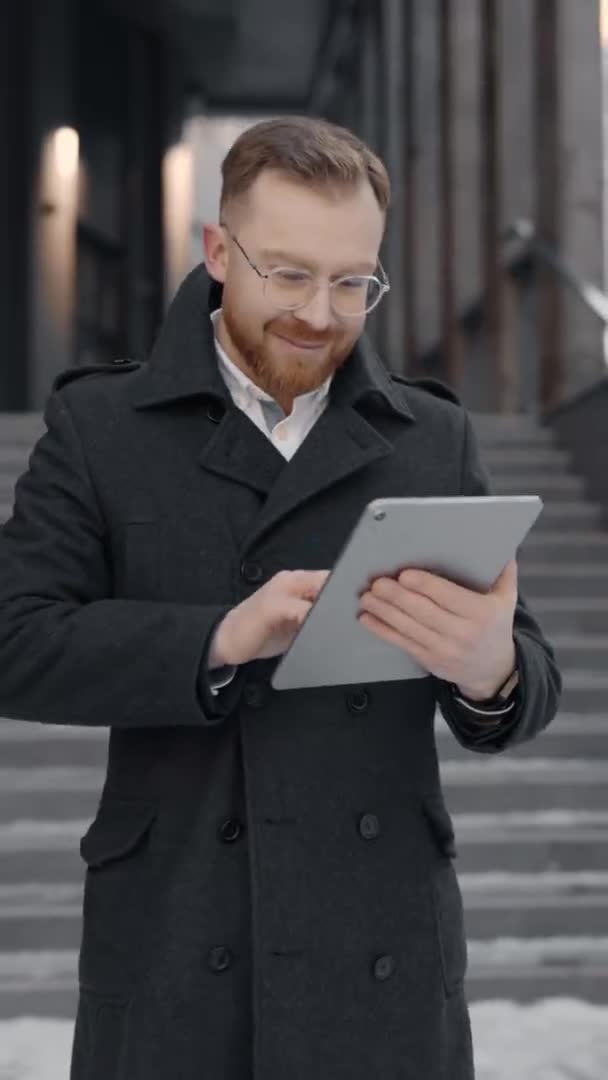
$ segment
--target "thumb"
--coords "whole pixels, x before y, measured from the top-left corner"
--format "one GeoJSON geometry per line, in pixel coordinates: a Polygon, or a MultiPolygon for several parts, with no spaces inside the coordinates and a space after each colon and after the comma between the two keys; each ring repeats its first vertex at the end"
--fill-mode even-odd
{"type": "Polygon", "coordinates": [[[518,569],[516,559],[509,561],[497,579],[492,590],[495,594],[506,596],[511,596],[517,594],[518,584],[518,569]]]}

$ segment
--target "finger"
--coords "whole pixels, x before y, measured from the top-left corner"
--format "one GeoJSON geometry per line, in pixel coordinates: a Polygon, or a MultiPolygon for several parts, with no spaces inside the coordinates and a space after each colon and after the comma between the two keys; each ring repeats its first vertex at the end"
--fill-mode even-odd
{"type": "Polygon", "coordinates": [[[380,579],[373,584],[372,594],[394,605],[415,621],[445,637],[459,640],[463,637],[468,626],[469,620],[442,608],[433,600],[421,593],[414,592],[395,582],[384,579],[380,579]]]}
{"type": "Polygon", "coordinates": [[[518,584],[518,569],[516,560],[514,559],[507,564],[495,582],[491,590],[494,594],[512,597],[513,593],[517,594],[518,584]]]}
{"type": "Polygon", "coordinates": [[[295,571],[288,571],[285,582],[286,592],[290,595],[298,597],[310,597],[314,598],[319,592],[326,582],[331,572],[330,570],[312,571],[297,570],[295,571]]]}
{"type": "Polygon", "coordinates": [[[295,597],[286,597],[281,606],[270,620],[271,624],[273,630],[279,630],[283,627],[285,623],[294,623],[299,626],[302,625],[312,607],[312,602],[295,597]]]}
{"type": "Polygon", "coordinates": [[[430,653],[416,641],[403,636],[374,616],[368,613],[362,613],[358,618],[359,623],[380,639],[399,648],[400,650],[409,654],[425,668],[430,668],[430,653]]]}
{"type": "Polygon", "coordinates": [[[465,618],[474,618],[483,602],[483,594],[465,588],[440,576],[416,569],[406,569],[399,574],[398,582],[409,590],[424,595],[442,609],[465,618]]]}
{"type": "Polygon", "coordinates": [[[437,649],[440,643],[440,637],[434,630],[419,623],[413,618],[389,602],[371,593],[367,593],[360,601],[360,610],[370,614],[401,637],[411,639],[424,648],[431,650],[437,649]]]}

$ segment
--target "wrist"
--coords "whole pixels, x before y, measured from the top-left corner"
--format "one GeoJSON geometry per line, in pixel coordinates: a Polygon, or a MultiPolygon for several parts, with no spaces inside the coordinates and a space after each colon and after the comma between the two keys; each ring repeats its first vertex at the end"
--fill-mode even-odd
{"type": "Polygon", "coordinates": [[[231,612],[228,612],[217,626],[214,632],[208,654],[208,658],[207,665],[209,670],[213,670],[217,668],[236,666],[237,662],[232,656],[230,649],[229,622],[231,612]]]}
{"type": "Polygon", "coordinates": [[[458,684],[458,690],[463,697],[473,702],[487,702],[495,700],[517,671],[517,657],[514,642],[508,663],[504,664],[498,676],[493,677],[492,681],[485,681],[472,685],[458,684]]]}

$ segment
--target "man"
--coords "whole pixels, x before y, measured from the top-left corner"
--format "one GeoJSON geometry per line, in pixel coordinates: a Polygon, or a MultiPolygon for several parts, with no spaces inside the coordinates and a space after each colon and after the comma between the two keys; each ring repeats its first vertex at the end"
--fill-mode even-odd
{"type": "Polygon", "coordinates": [[[467,962],[461,897],[453,866],[454,829],[441,792],[434,734],[437,702],[458,742],[474,752],[497,753],[539,733],[555,715],[561,685],[550,648],[518,595],[514,563],[485,597],[407,567],[397,580],[380,579],[361,597],[360,617],[369,631],[415,655],[431,673],[419,680],[275,692],[269,681],[278,659],[300,626],[364,505],[375,496],[483,495],[488,489],[467,415],[445,387],[390,376],[362,336],[366,315],[389,288],[378,258],[390,188],[383,164],[349,132],[318,120],[291,117],[257,124],[239,138],[224,161],[221,224],[204,229],[205,259],[179,290],[148,363],[70,370],[57,377],[45,411],[47,429],[17,486],[14,516],[4,528],[0,548],[0,714],[31,721],[111,727],[107,774],[96,818],[80,843],[87,870],[71,1080],[371,1080],[471,1080],[473,1064],[464,979],[467,962]]]}

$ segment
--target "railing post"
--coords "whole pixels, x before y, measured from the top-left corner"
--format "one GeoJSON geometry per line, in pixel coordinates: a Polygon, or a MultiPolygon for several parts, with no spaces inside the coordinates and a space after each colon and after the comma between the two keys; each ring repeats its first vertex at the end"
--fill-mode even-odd
{"type": "MultiPolygon", "coordinates": [[[[539,241],[559,252],[560,185],[558,112],[557,27],[558,16],[556,0],[535,0],[535,60],[534,64],[535,92],[534,96],[535,156],[537,184],[536,201],[536,218],[539,241]]],[[[561,395],[562,373],[561,334],[561,308],[559,287],[552,272],[541,263],[537,263],[536,275],[537,289],[538,376],[538,404],[543,412],[558,404],[561,395]]]]}
{"type": "Polygon", "coordinates": [[[499,344],[498,362],[499,412],[510,413],[517,411],[519,406],[520,376],[519,366],[520,362],[520,291],[516,277],[504,270],[501,275],[501,286],[500,295],[502,307],[501,316],[501,332],[499,344]]]}
{"type": "Polygon", "coordinates": [[[481,44],[480,116],[481,138],[481,185],[483,304],[483,335],[487,363],[492,364],[494,379],[494,406],[499,411],[505,411],[505,395],[503,389],[505,355],[501,355],[502,319],[502,277],[499,262],[498,242],[501,198],[498,153],[500,120],[498,104],[498,17],[496,0],[480,0],[481,44]]]}
{"type": "Polygon", "coordinates": [[[462,383],[463,365],[463,342],[457,323],[454,270],[455,247],[453,151],[454,116],[452,103],[454,99],[452,69],[454,51],[453,46],[452,23],[453,9],[450,0],[439,0],[438,19],[439,89],[439,117],[440,127],[439,150],[439,211],[440,215],[439,242],[440,329],[441,336],[441,369],[446,379],[457,391],[462,383]]]}

